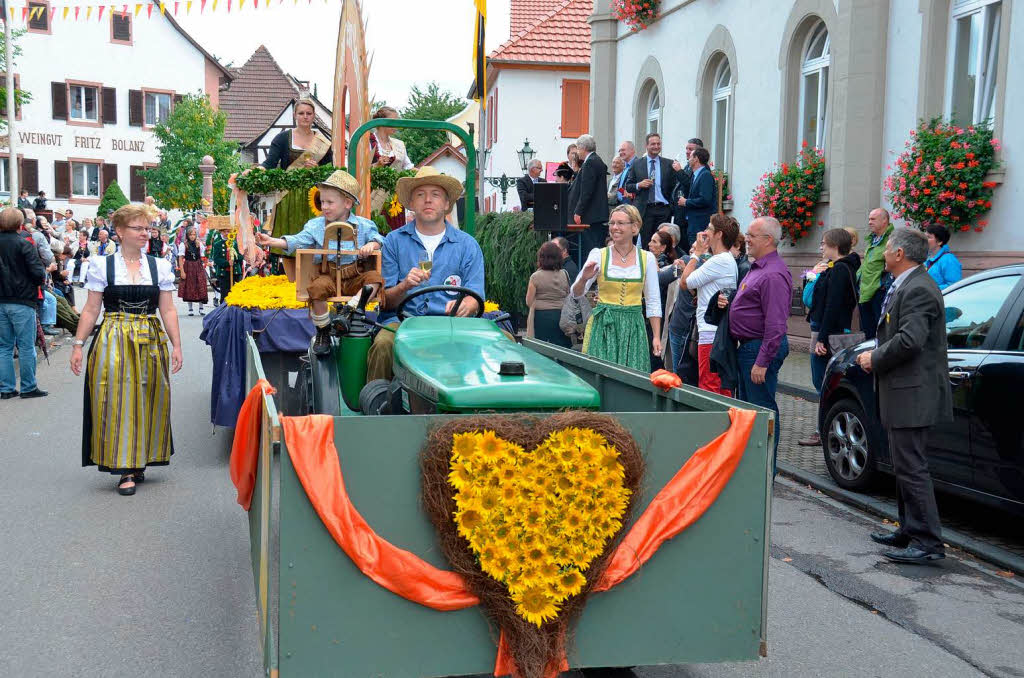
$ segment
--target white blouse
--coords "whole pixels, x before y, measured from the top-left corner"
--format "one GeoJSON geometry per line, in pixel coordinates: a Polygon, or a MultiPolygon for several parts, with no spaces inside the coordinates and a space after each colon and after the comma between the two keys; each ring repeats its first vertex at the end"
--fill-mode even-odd
{"type": "MultiPolygon", "coordinates": [[[[646,256],[645,275],[643,282],[646,314],[647,317],[662,317],[662,307],[658,282],[658,269],[656,259],[651,252],[637,249],[646,256]]],[[[607,273],[611,278],[634,279],[640,277],[640,267],[638,262],[628,267],[617,266],[614,262],[614,256],[610,254],[610,259],[607,273]]],[[[579,298],[571,292],[576,283],[581,279],[587,263],[594,261],[600,268],[602,248],[593,248],[589,254],[587,259],[570,289],[570,295],[579,298]]],[[[583,293],[587,292],[597,280],[598,275],[585,282],[583,293]]]]}
{"type": "MultiPolygon", "coordinates": [[[[107,285],[107,256],[94,256],[89,258],[89,262],[84,287],[90,291],[103,292],[107,285]]],[[[115,257],[115,285],[128,285],[133,284],[152,285],[149,266],[144,260],[140,269],[139,281],[134,284],[129,277],[127,266],[122,253],[120,251],[110,256],[115,257]]],[[[155,262],[158,279],[157,283],[161,291],[174,291],[174,276],[171,264],[166,259],[157,258],[155,262]]]]}

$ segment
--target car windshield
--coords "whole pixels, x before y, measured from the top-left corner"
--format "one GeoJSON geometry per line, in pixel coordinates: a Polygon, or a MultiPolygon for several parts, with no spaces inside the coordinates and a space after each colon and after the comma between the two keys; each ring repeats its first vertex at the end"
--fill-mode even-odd
{"type": "Polygon", "coordinates": [[[944,295],[946,329],[948,347],[958,349],[974,349],[982,346],[988,333],[1004,302],[1019,280],[1020,275],[1007,275],[978,281],[950,291],[944,295]]]}

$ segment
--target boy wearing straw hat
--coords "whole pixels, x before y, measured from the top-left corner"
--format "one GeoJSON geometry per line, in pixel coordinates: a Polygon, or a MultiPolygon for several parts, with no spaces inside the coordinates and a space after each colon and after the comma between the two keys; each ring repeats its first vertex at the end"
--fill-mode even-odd
{"type": "MultiPolygon", "coordinates": [[[[307,290],[310,299],[311,317],[317,333],[313,346],[314,354],[325,355],[330,352],[330,336],[328,330],[330,315],[326,299],[339,295],[356,295],[365,284],[375,287],[375,297],[384,281],[372,264],[364,260],[380,248],[384,240],[372,220],[350,214],[352,207],[358,204],[359,185],[356,179],[346,172],[339,169],[318,186],[317,203],[323,214],[308,221],[299,233],[276,238],[261,232],[256,236],[260,245],[275,247],[292,254],[298,249],[316,249],[324,247],[325,228],[331,222],[344,221],[356,228],[358,256],[342,255],[337,263],[341,268],[343,282],[341,291],[337,289],[333,275],[323,274],[313,279],[307,290]]],[[[352,243],[341,242],[342,248],[351,248],[352,243]]]]}
{"type": "MultiPolygon", "coordinates": [[[[451,225],[447,218],[463,191],[462,183],[456,179],[442,174],[432,167],[426,166],[419,169],[416,175],[399,179],[396,189],[398,200],[415,213],[415,220],[389,233],[382,248],[382,270],[385,287],[380,323],[396,327],[398,322],[393,310],[420,285],[445,285],[469,288],[484,298],[484,261],[481,248],[474,238],[451,225]],[[428,261],[430,270],[423,270],[428,261]]],[[[394,332],[382,330],[376,336],[369,352],[367,380],[392,378],[394,332]]],[[[404,311],[411,315],[446,315],[454,310],[457,292],[436,292],[413,299],[404,311]]],[[[479,309],[476,300],[466,296],[458,307],[457,316],[464,317],[475,315],[479,309]]]]}

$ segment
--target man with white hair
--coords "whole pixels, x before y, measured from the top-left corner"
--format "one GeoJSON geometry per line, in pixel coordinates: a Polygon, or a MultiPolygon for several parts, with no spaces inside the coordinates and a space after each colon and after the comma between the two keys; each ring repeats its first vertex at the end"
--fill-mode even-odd
{"type": "Polygon", "coordinates": [[[760,217],[751,222],[746,233],[747,252],[755,261],[744,278],[729,308],[730,336],[739,343],[737,354],[739,383],[738,396],[741,400],[774,410],[776,423],[774,435],[773,466],[774,471],[780,433],[779,410],[776,397],[779,370],[788,353],[787,324],[792,298],[792,279],[789,270],[777,251],[782,232],[781,224],[774,217],[760,217]]]}
{"type": "Polygon", "coordinates": [[[618,194],[617,199],[617,204],[632,204],[632,199],[627,196],[624,187],[636,155],[634,142],[627,140],[623,140],[620,145],[617,153],[618,157],[623,163],[623,169],[621,174],[618,179],[617,188],[621,189],[618,194]]]}
{"type": "Polygon", "coordinates": [[[520,201],[521,210],[525,211],[534,207],[534,184],[547,181],[542,175],[543,165],[540,159],[534,158],[528,164],[527,173],[518,179],[516,186],[520,201]]]}
{"type": "Polygon", "coordinates": [[[596,153],[596,142],[590,134],[584,134],[576,140],[577,151],[581,160],[581,165],[569,190],[568,203],[574,224],[587,226],[581,237],[581,256],[595,248],[604,247],[608,232],[607,224],[609,213],[609,207],[607,199],[607,183],[608,169],[605,163],[596,153]]]}

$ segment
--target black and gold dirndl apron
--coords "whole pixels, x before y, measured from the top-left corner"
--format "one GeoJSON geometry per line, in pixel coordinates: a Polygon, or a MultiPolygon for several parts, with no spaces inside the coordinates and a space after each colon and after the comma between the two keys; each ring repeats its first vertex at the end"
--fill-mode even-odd
{"type": "Polygon", "coordinates": [[[103,293],[104,318],[91,344],[87,359],[83,427],[82,466],[96,465],[99,471],[119,474],[143,470],[148,466],[167,465],[173,452],[170,419],[169,350],[166,336],[156,315],[160,297],[156,260],[147,254],[151,285],[115,285],[115,256],[106,258],[107,285],[103,293]]]}

